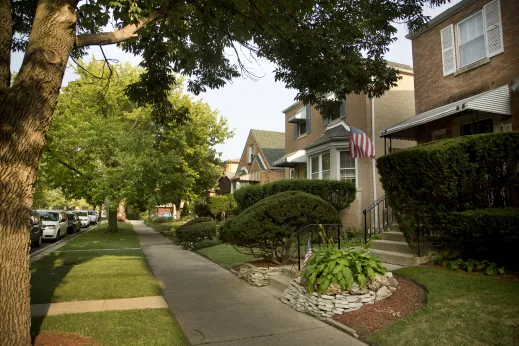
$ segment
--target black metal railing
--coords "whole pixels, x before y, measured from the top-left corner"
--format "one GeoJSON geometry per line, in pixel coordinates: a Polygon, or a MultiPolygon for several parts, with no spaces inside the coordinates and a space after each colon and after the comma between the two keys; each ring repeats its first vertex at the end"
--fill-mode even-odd
{"type": "Polygon", "coordinates": [[[328,247],[329,245],[328,239],[332,239],[340,250],[341,245],[342,225],[338,224],[310,224],[305,226],[296,232],[297,250],[297,254],[298,270],[301,270],[301,256],[303,253],[303,260],[307,250],[307,243],[311,244],[312,249],[318,249],[322,247],[328,247]]]}
{"type": "Polygon", "coordinates": [[[394,215],[391,209],[387,203],[386,195],[385,195],[375,201],[369,206],[363,210],[364,218],[364,243],[366,243],[372,238],[386,229],[394,222],[394,215]]]}

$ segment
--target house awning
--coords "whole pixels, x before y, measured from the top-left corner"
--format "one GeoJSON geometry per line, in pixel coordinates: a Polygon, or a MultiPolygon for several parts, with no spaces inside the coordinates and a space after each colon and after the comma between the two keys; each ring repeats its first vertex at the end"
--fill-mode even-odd
{"type": "Polygon", "coordinates": [[[275,161],[273,165],[276,167],[292,167],[296,165],[297,164],[306,164],[307,161],[306,150],[300,150],[293,152],[286,155],[275,161]]]}
{"type": "Polygon", "coordinates": [[[393,138],[415,140],[416,138],[415,127],[467,110],[472,110],[504,115],[511,115],[510,94],[508,84],[461,100],[433,109],[417,115],[402,122],[385,129],[380,132],[380,137],[385,137],[390,136],[393,138]]]}
{"type": "Polygon", "coordinates": [[[288,121],[288,123],[298,123],[306,121],[306,116],[304,113],[304,108],[305,110],[304,106],[303,108],[297,111],[295,115],[291,117],[288,121]]]}

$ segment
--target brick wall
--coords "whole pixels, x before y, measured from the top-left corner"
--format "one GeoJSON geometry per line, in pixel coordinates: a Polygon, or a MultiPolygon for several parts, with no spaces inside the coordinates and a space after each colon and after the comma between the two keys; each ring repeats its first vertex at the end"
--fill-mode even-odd
{"type": "MultiPolygon", "coordinates": [[[[490,0],[477,0],[418,36],[412,39],[416,112],[421,113],[484,91],[507,84],[511,85],[512,81],[519,76],[519,0],[500,0],[503,37],[504,52],[491,58],[490,62],[456,75],[443,76],[440,31],[449,25],[453,23],[456,31],[456,23],[479,11],[490,0]]],[[[514,131],[519,130],[519,104],[517,93],[512,93],[512,118],[507,122],[512,122],[514,131]]]]}

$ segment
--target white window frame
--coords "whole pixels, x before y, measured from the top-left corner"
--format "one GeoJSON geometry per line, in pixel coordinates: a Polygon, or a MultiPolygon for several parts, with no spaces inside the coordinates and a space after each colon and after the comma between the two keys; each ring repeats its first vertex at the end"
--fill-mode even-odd
{"type": "Polygon", "coordinates": [[[296,172],[294,167],[290,167],[289,170],[289,179],[291,180],[296,178],[296,172]]]}
{"type": "Polygon", "coordinates": [[[306,126],[307,124],[306,120],[302,122],[296,124],[298,128],[298,138],[299,138],[306,135],[307,134],[307,130],[306,126]],[[305,132],[301,133],[301,127],[300,125],[304,123],[305,125],[305,132]]]}
{"type": "MultiPolygon", "coordinates": [[[[351,168],[341,168],[341,162],[340,157],[342,152],[348,153],[349,156],[350,154],[350,150],[340,149],[337,150],[338,153],[337,156],[337,180],[341,182],[341,170],[346,169],[350,169],[351,171],[351,168]]],[[[354,159],[355,165],[354,169],[355,173],[355,185],[357,189],[358,187],[359,182],[358,171],[358,159],[356,158],[354,159]]]]}
{"type": "Polygon", "coordinates": [[[323,180],[323,172],[328,172],[328,179],[332,178],[331,177],[331,155],[330,151],[325,151],[311,156],[309,159],[310,170],[309,171],[309,179],[312,180],[323,180]],[[327,170],[323,171],[322,156],[327,154],[330,156],[330,168],[327,170]],[[312,160],[317,157],[318,159],[318,168],[317,170],[318,178],[316,179],[313,178],[312,175],[317,173],[313,173],[313,165],[312,160]]]}
{"type": "Polygon", "coordinates": [[[487,35],[486,20],[485,13],[483,9],[465,18],[456,24],[456,49],[457,71],[465,67],[478,62],[487,58],[488,58],[487,35]],[[460,32],[459,26],[473,17],[478,16],[476,15],[481,14],[483,27],[483,36],[485,56],[477,60],[461,66],[460,41],[461,41],[459,36],[460,32]]]}

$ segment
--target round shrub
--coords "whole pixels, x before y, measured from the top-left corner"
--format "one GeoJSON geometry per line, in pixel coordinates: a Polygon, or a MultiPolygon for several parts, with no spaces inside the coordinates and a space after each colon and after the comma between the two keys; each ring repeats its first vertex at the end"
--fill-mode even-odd
{"type": "Polygon", "coordinates": [[[299,191],[308,193],[313,195],[319,197],[333,206],[338,211],[345,209],[354,201],[356,193],[356,187],[352,182],[348,181],[318,180],[282,180],[260,186],[251,185],[240,189],[235,192],[235,198],[240,210],[244,210],[266,197],[287,191],[299,191]]]}
{"type": "Polygon", "coordinates": [[[176,231],[176,237],[179,242],[184,242],[197,243],[207,239],[213,239],[216,235],[216,224],[212,221],[207,222],[202,222],[180,227],[176,231]]]}
{"type": "Polygon", "coordinates": [[[197,201],[194,206],[194,210],[198,217],[208,217],[213,216],[207,204],[207,203],[201,201],[197,201]]]}
{"type": "Polygon", "coordinates": [[[338,213],[334,207],[320,198],[303,192],[287,191],[266,198],[258,202],[224,224],[219,231],[221,240],[236,246],[248,249],[252,253],[259,250],[266,259],[286,263],[295,249],[293,245],[296,231],[300,230],[303,226],[311,224],[340,224],[338,213]]]}
{"type": "Polygon", "coordinates": [[[172,221],[172,218],[170,217],[156,217],[152,219],[152,222],[158,224],[164,223],[172,221]]]}
{"type": "Polygon", "coordinates": [[[188,221],[188,222],[185,223],[178,227],[177,226],[177,230],[182,228],[190,226],[197,223],[210,222],[211,222],[214,220],[210,217],[199,217],[188,221]]]}

